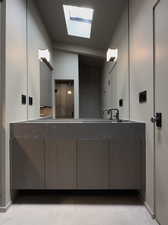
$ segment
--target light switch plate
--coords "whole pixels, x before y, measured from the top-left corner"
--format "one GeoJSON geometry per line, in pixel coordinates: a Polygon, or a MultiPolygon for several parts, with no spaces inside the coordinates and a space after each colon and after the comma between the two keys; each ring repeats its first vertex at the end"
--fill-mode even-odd
{"type": "Polygon", "coordinates": [[[147,91],[146,90],[139,93],[139,103],[143,103],[147,102],[147,91]]]}
{"type": "Polygon", "coordinates": [[[25,105],[26,103],[26,95],[21,95],[21,104],[25,105]]]}

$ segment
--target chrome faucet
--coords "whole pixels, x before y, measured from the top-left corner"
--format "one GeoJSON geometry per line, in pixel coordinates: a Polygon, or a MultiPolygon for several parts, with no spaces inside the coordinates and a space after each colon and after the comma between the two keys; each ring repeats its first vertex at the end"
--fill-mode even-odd
{"type": "Polygon", "coordinates": [[[112,110],[116,112],[116,119],[118,123],[120,120],[120,118],[119,109],[116,108],[112,110]]]}
{"type": "Polygon", "coordinates": [[[111,109],[107,109],[109,110],[107,111],[109,115],[110,113],[110,120],[114,120],[113,117],[113,112],[116,112],[115,117],[116,117],[116,121],[119,122],[120,121],[119,114],[119,109],[115,108],[109,108],[111,109]]]}

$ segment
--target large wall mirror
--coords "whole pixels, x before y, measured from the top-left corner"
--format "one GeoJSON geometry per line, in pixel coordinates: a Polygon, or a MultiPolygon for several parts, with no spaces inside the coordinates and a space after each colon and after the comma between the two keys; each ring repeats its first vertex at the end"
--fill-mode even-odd
{"type": "MultiPolygon", "coordinates": [[[[51,76],[51,71],[44,62],[40,62],[40,72],[41,82],[40,93],[41,116],[50,116],[54,115],[55,118],[95,119],[93,118],[102,119],[110,119],[110,113],[108,113],[108,109],[115,109],[119,110],[119,118],[122,120],[130,120],[130,87],[129,64],[129,18],[128,1],[125,1],[119,17],[111,33],[111,40],[106,49],[107,54],[107,58],[102,56],[98,56],[91,53],[89,55],[80,53],[81,54],[63,51],[55,51],[54,64],[55,68],[55,72],[53,75],[54,85],[51,76]]],[[[45,53],[47,58],[47,50],[45,53]]]]}
{"type": "Polygon", "coordinates": [[[40,117],[52,117],[53,113],[53,109],[52,92],[52,71],[53,69],[49,62],[50,61],[49,56],[49,52],[46,50],[39,50],[39,54],[40,70],[40,117]]]}
{"type": "MultiPolygon", "coordinates": [[[[130,119],[130,93],[129,62],[129,21],[128,2],[126,1],[125,5],[122,12],[117,24],[113,32],[112,39],[109,48],[113,54],[109,58],[109,51],[107,51],[107,60],[104,66],[102,76],[102,109],[115,108],[119,109],[121,119],[128,120],[130,119]]],[[[109,118],[106,111],[103,116],[105,118],[109,118]]]]}
{"type": "Polygon", "coordinates": [[[108,46],[107,51],[107,58],[80,55],[79,58],[79,114],[80,118],[99,118],[109,119],[111,115],[106,110],[111,108],[119,110],[119,118],[123,120],[130,120],[130,93],[129,58],[129,23],[128,2],[126,1],[120,16],[113,30],[111,41],[108,46]]]}

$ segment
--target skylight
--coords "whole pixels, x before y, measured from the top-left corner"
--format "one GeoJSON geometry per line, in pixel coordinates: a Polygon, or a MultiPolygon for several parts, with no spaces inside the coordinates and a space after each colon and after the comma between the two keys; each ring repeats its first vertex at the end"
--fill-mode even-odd
{"type": "Polygon", "coordinates": [[[63,5],[64,12],[65,16],[66,23],[68,35],[80,37],[86,38],[90,38],[91,34],[91,29],[93,17],[94,10],[89,8],[78,7],[74,6],[67,5],[63,5]]]}

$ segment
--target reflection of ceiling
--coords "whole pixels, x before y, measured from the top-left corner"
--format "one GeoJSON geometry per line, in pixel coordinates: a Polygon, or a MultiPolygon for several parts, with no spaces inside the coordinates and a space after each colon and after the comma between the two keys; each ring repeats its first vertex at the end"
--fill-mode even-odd
{"type": "Polygon", "coordinates": [[[121,13],[127,1],[125,0],[46,0],[34,0],[37,4],[44,22],[53,41],[68,44],[74,45],[78,45],[91,48],[98,49],[106,50],[110,42],[114,28],[121,13]],[[91,39],[80,38],[76,37],[68,36],[67,33],[62,4],[76,5],[77,6],[89,7],[94,9],[94,17],[92,26],[92,30],[91,39]]]}

